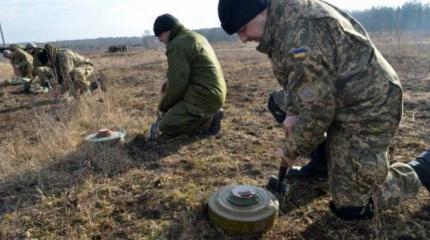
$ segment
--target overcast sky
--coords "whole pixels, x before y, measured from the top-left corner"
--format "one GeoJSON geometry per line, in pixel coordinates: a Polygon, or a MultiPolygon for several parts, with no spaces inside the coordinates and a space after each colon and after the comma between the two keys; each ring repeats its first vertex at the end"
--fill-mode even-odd
{"type": "MultiPolygon", "coordinates": [[[[137,36],[143,35],[145,30],[151,30],[154,19],[159,15],[166,13],[170,13],[174,15],[189,28],[193,29],[213,27],[219,27],[217,11],[218,0],[98,0],[0,0],[0,22],[3,28],[6,43],[34,41],[50,41],[91,38],[104,37],[137,36]]],[[[370,8],[374,6],[401,6],[406,0],[326,0],[341,8],[349,10],[361,10],[370,8]]],[[[421,2],[430,3],[430,0],[421,0],[421,2]]]]}

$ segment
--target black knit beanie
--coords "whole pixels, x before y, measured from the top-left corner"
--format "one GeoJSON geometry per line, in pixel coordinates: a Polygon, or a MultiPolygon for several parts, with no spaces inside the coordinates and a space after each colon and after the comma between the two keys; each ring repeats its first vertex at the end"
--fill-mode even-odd
{"type": "Polygon", "coordinates": [[[221,22],[221,26],[224,30],[226,32],[231,35],[239,31],[239,29],[250,21],[270,5],[270,0],[219,0],[218,11],[219,18],[221,22]]]}
{"type": "Polygon", "coordinates": [[[157,17],[154,23],[153,29],[155,36],[159,37],[158,36],[163,32],[171,30],[178,22],[178,20],[173,16],[169,14],[164,14],[157,17]]]}

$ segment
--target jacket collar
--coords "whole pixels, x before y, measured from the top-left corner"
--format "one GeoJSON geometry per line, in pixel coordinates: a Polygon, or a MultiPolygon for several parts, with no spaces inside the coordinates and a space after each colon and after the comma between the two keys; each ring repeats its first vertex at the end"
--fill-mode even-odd
{"type": "Polygon", "coordinates": [[[169,38],[169,42],[173,40],[178,34],[187,29],[182,25],[183,24],[177,23],[171,30],[171,32],[169,38]]]}

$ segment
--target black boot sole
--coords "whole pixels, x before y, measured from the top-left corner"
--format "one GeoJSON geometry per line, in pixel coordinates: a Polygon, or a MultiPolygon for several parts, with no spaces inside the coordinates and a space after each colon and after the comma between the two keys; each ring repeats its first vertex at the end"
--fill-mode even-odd
{"type": "Polygon", "coordinates": [[[408,165],[412,167],[418,176],[422,184],[428,191],[430,194],[430,150],[427,150],[420,155],[414,160],[408,163],[408,165]]]}

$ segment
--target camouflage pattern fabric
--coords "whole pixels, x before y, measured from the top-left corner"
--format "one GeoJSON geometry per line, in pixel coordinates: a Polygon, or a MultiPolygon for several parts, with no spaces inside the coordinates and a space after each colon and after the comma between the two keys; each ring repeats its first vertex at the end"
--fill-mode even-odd
{"type": "Polygon", "coordinates": [[[257,49],[268,55],[272,62],[275,75],[282,86],[289,94],[289,110],[300,118],[285,143],[284,152],[287,157],[294,158],[308,154],[324,140],[324,133],[327,132],[329,159],[330,192],[335,207],[360,207],[368,204],[370,196],[379,207],[389,207],[416,195],[420,187],[420,182],[417,176],[409,166],[399,163],[389,167],[387,156],[388,146],[396,132],[402,115],[402,91],[399,79],[395,72],[378,51],[361,25],[347,14],[324,2],[316,0],[271,0],[268,18],[263,37],[257,49]]]}
{"type": "Polygon", "coordinates": [[[48,84],[46,83],[52,83],[53,78],[54,80],[54,75],[52,69],[49,67],[37,67],[34,72],[35,72],[35,76],[37,76],[39,80],[41,85],[44,86],[48,84]]]}
{"type": "Polygon", "coordinates": [[[283,89],[277,89],[279,90],[274,90],[271,94],[273,95],[275,103],[285,112],[287,116],[291,116],[295,115],[294,112],[291,111],[292,105],[292,101],[291,96],[288,92],[283,89]]]}
{"type": "Polygon", "coordinates": [[[92,62],[89,59],[82,56],[77,53],[70,50],[59,50],[56,57],[57,61],[57,66],[56,66],[58,77],[62,80],[62,84],[64,89],[69,89],[74,96],[79,92],[86,91],[89,89],[90,81],[90,76],[92,76],[94,70],[92,62]]]}
{"type": "Polygon", "coordinates": [[[90,85],[91,81],[90,80],[93,75],[94,69],[92,65],[83,65],[79,67],[78,67],[71,71],[71,74],[72,78],[77,85],[77,88],[84,91],[90,89],[90,85]]]}
{"type": "Polygon", "coordinates": [[[94,72],[93,63],[87,58],[71,50],[67,49],[59,49],[49,44],[46,44],[45,48],[51,60],[51,63],[54,75],[58,80],[58,82],[61,86],[63,92],[69,90],[72,95],[76,95],[80,93],[88,91],[90,86],[91,78],[94,72]]]}
{"type": "Polygon", "coordinates": [[[29,54],[23,50],[19,48],[16,48],[12,53],[10,60],[11,63],[14,69],[14,72],[17,77],[32,78],[33,70],[33,64],[32,66],[33,61],[33,57],[29,54]]]}

